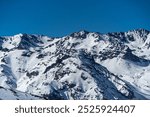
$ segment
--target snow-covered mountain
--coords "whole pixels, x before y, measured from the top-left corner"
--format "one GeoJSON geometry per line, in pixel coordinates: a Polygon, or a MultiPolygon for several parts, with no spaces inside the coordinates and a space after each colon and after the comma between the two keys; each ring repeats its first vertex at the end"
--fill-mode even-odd
{"type": "Polygon", "coordinates": [[[52,38],[42,35],[37,35],[19,34],[14,36],[6,37],[0,37],[0,86],[3,88],[0,88],[0,99],[10,99],[15,97],[6,94],[10,93],[15,95],[14,91],[18,93],[17,95],[21,95],[20,98],[14,98],[17,99],[71,99],[77,100],[86,99],[150,99],[150,32],[146,30],[141,29],[124,32],[103,34],[92,32],[84,31],[76,32],[61,38],[52,38]],[[26,97],[22,97],[22,95],[32,95],[26,97]],[[35,96],[35,98],[31,97],[35,96]]]}

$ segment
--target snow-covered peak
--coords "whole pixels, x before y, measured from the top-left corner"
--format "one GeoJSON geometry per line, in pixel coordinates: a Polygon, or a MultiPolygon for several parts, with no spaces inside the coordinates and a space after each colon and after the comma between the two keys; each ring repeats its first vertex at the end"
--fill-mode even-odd
{"type": "Polygon", "coordinates": [[[17,34],[17,35],[10,37],[11,36],[7,37],[4,37],[3,41],[2,48],[7,49],[9,50],[15,48],[16,46],[17,48],[19,44],[21,41],[21,37],[22,39],[23,34],[17,34]]]}
{"type": "Polygon", "coordinates": [[[144,34],[145,33],[146,34],[150,33],[150,31],[142,28],[138,28],[140,29],[137,29],[129,31],[127,32],[132,32],[144,34]]]}
{"type": "Polygon", "coordinates": [[[1,38],[3,39],[2,48],[5,49],[11,50],[16,48],[21,49],[28,49],[37,47],[45,45],[49,40],[53,40],[52,39],[46,36],[40,35],[34,35],[22,34],[18,34],[13,36],[8,36],[8,37],[6,36],[1,38]]]}
{"type": "Polygon", "coordinates": [[[19,34],[12,36],[15,38],[20,38],[25,34],[20,33],[19,34]]]}
{"type": "Polygon", "coordinates": [[[82,31],[76,32],[71,34],[70,36],[74,38],[82,38],[80,39],[85,38],[86,38],[87,34],[91,33],[89,32],[84,30],[80,30],[82,31]]]}

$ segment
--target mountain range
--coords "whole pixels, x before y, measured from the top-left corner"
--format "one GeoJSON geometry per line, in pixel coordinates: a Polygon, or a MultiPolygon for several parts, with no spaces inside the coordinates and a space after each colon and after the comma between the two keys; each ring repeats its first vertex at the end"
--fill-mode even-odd
{"type": "Polygon", "coordinates": [[[24,100],[36,99],[59,100],[131,100],[150,99],[150,31],[143,29],[137,29],[126,32],[119,32],[109,33],[105,34],[96,32],[89,32],[84,30],[77,32],[71,34],[63,37],[57,37],[53,38],[43,35],[39,35],[19,34],[12,36],[1,36],[0,39],[0,99],[17,99],[24,100]]]}

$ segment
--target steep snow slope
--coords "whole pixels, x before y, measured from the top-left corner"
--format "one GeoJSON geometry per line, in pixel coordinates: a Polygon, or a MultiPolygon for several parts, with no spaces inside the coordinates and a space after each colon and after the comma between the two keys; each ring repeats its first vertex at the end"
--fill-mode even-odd
{"type": "Polygon", "coordinates": [[[114,33],[103,34],[85,31],[76,32],[64,37],[60,38],[50,38],[46,36],[40,35],[34,35],[20,34],[10,37],[1,37],[0,44],[1,48],[0,53],[0,85],[8,89],[15,89],[24,92],[36,95],[43,97],[47,99],[150,99],[150,82],[149,78],[150,70],[150,32],[146,30],[142,29],[135,30],[126,32],[114,33]]]}
{"type": "Polygon", "coordinates": [[[25,93],[10,89],[6,89],[2,87],[0,87],[0,99],[3,100],[41,100],[42,98],[38,96],[35,96],[25,93]]]}

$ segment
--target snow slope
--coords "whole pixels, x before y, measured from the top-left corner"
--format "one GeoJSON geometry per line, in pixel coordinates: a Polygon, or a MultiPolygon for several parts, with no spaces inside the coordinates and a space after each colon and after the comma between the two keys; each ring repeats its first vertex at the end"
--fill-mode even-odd
{"type": "Polygon", "coordinates": [[[25,93],[10,89],[5,89],[7,88],[0,87],[0,100],[41,100],[42,98],[41,97],[32,95],[25,93]]]}

